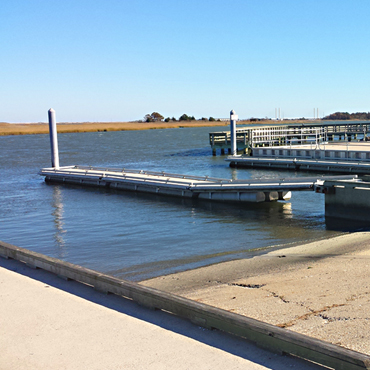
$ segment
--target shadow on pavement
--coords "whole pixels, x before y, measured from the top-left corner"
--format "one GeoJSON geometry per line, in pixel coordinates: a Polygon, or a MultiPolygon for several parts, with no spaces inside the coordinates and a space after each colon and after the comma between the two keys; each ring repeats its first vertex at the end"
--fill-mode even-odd
{"type": "Polygon", "coordinates": [[[34,269],[21,262],[10,259],[0,258],[0,268],[4,268],[43,283],[91,302],[130,316],[192,339],[263,366],[268,369],[281,370],[288,368],[295,368],[303,370],[316,369],[322,369],[326,368],[300,359],[287,356],[281,356],[259,348],[252,343],[244,340],[216,330],[210,330],[199,327],[186,320],[180,318],[169,313],[158,310],[154,311],[140,306],[131,300],[112,294],[107,295],[96,291],[93,287],[73,281],[67,281],[49,272],[39,269],[34,269]]]}

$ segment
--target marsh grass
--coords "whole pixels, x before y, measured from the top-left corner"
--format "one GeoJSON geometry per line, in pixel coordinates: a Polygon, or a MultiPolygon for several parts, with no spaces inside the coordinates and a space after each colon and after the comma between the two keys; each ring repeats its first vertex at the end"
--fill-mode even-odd
{"type": "MultiPolygon", "coordinates": [[[[58,133],[94,132],[115,131],[136,130],[159,129],[169,128],[202,127],[229,126],[229,122],[215,122],[193,121],[185,122],[182,121],[178,122],[152,122],[148,123],[144,122],[98,122],[76,123],[57,123],[57,127],[58,133]]],[[[41,134],[46,134],[50,131],[47,123],[0,123],[0,135],[18,135],[41,134]]]]}

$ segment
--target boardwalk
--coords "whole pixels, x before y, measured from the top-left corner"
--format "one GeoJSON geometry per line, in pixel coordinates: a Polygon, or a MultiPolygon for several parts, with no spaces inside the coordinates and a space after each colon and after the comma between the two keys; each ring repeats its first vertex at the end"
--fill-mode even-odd
{"type": "MultiPolygon", "coordinates": [[[[274,125],[268,126],[257,126],[237,128],[236,133],[237,150],[246,152],[251,149],[258,147],[269,147],[276,146],[297,145],[318,144],[335,140],[342,141],[347,141],[363,139],[370,133],[370,121],[356,122],[325,122],[305,124],[274,125]]],[[[222,154],[231,150],[231,140],[230,131],[222,131],[220,132],[213,132],[209,133],[209,142],[211,146],[213,155],[216,155],[216,151],[220,150],[222,154]]]]}

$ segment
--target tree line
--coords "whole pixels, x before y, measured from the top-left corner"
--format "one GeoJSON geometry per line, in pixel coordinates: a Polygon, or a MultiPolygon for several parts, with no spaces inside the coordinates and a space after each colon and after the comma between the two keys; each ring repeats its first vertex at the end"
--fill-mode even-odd
{"type": "MultiPolygon", "coordinates": [[[[175,121],[194,121],[197,119],[193,116],[190,116],[186,114],[181,115],[177,120],[175,117],[169,118],[171,117],[164,118],[161,114],[157,112],[154,112],[150,114],[146,114],[144,117],[144,121],[147,122],[158,122],[162,121],[166,122],[175,121]]],[[[215,118],[211,117],[207,118],[203,117],[199,120],[206,121],[220,121],[219,119],[217,120],[215,118]]]]}
{"type": "Polygon", "coordinates": [[[370,112],[359,112],[355,113],[341,112],[336,112],[324,117],[323,116],[323,120],[370,120],[370,112]]]}

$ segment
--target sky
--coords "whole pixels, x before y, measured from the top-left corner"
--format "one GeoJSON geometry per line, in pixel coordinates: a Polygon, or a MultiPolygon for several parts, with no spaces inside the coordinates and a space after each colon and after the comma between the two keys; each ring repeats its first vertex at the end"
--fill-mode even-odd
{"type": "Polygon", "coordinates": [[[242,118],[274,118],[279,108],[281,118],[313,118],[319,109],[319,117],[336,112],[370,112],[370,29],[369,25],[370,1],[366,0],[227,0],[19,0],[0,0],[0,122],[46,122],[48,108],[55,109],[58,122],[125,121],[141,120],[147,113],[158,112],[165,117],[178,117],[185,113],[196,118],[206,117],[227,118],[232,108],[242,118]]]}

